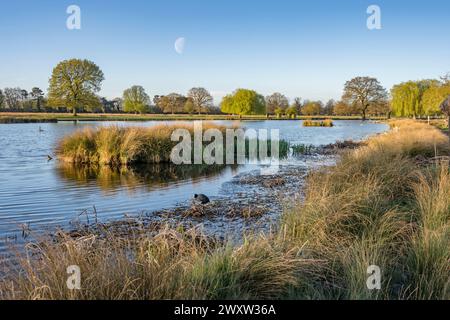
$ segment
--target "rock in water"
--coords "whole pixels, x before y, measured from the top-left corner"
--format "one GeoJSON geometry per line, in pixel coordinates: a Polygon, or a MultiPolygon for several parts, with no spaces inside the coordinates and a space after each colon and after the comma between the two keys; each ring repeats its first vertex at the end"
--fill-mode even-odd
{"type": "Polygon", "coordinates": [[[210,200],[206,195],[202,194],[195,194],[194,197],[195,201],[196,201],[202,204],[206,204],[210,202],[210,200]]]}

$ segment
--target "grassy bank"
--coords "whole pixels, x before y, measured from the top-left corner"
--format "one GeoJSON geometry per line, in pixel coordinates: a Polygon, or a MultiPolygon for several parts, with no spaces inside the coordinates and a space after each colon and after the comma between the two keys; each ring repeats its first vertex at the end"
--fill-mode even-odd
{"type": "Polygon", "coordinates": [[[247,235],[241,245],[211,241],[196,230],[175,230],[163,227],[157,230],[133,229],[126,235],[106,231],[101,238],[94,233],[76,239],[63,234],[59,234],[59,241],[43,241],[37,246],[30,246],[28,255],[19,255],[19,264],[4,265],[5,276],[0,282],[0,299],[213,299],[222,298],[255,299],[280,298],[303,299],[450,299],[450,179],[448,159],[441,157],[450,153],[449,139],[438,130],[430,126],[410,121],[391,122],[393,128],[389,133],[372,138],[363,146],[344,154],[337,165],[311,173],[308,178],[305,199],[286,209],[278,230],[268,235],[247,235]],[[66,289],[66,268],[70,265],[79,265],[82,273],[82,289],[73,291],[66,289]],[[367,290],[367,268],[371,265],[379,266],[382,273],[381,290],[367,290]]]}
{"type": "MultiPolygon", "coordinates": [[[[278,117],[274,115],[269,116],[263,115],[248,116],[228,115],[206,115],[184,114],[147,114],[143,115],[127,114],[103,114],[81,113],[74,117],[74,116],[68,113],[0,113],[0,123],[22,123],[45,122],[70,121],[166,121],[189,120],[293,120],[288,117],[278,117]]],[[[337,120],[359,120],[360,116],[316,116],[312,118],[314,120],[332,119],[337,120]]],[[[311,117],[312,116],[297,116],[296,119],[300,120],[311,119],[311,117]]],[[[374,117],[373,120],[380,120],[385,118],[374,117]]]]}

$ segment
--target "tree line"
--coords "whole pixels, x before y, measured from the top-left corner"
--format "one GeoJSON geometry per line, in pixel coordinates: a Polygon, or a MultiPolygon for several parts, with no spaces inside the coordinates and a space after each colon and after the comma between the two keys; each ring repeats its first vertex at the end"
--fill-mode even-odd
{"type": "Polygon", "coordinates": [[[30,92],[20,88],[6,88],[0,91],[0,111],[72,112],[75,116],[79,112],[111,113],[116,112],[134,113],[199,114],[203,113],[245,115],[275,115],[279,117],[294,117],[298,115],[312,116],[325,115],[350,116],[359,115],[364,119],[368,116],[388,116],[392,113],[397,116],[417,117],[442,114],[442,103],[450,94],[450,74],[437,80],[408,81],[393,86],[389,94],[376,78],[368,77],[355,77],[345,83],[342,98],[338,101],[330,100],[325,103],[321,101],[303,100],[298,96],[290,102],[286,96],[278,92],[265,97],[254,90],[240,88],[225,96],[218,107],[214,105],[212,95],[205,88],[195,87],[189,90],[186,95],[178,93],[171,93],[167,95],[155,95],[152,100],[142,86],[136,85],[124,90],[122,97],[111,100],[98,96],[105,75],[96,64],[88,60],[72,59],[61,62],[54,68],[49,83],[48,93],[47,97],[39,87],[32,88],[30,92]]]}

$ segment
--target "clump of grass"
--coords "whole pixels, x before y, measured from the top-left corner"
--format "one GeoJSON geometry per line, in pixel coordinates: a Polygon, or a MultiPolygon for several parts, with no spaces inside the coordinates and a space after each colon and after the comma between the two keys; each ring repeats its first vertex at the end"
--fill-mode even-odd
{"type": "MultiPolygon", "coordinates": [[[[185,129],[194,137],[194,125],[179,123],[171,125],[160,125],[146,128],[142,127],[123,127],[115,126],[103,127],[94,129],[90,128],[76,132],[62,139],[58,144],[56,151],[57,157],[65,162],[79,164],[122,165],[171,163],[170,157],[172,150],[178,143],[178,141],[171,141],[171,135],[177,129],[185,129]]],[[[203,132],[210,129],[217,129],[222,132],[224,137],[226,136],[225,132],[227,128],[210,123],[207,123],[202,126],[203,132]]],[[[285,157],[288,153],[288,143],[280,139],[279,144],[280,157],[285,157]]],[[[270,138],[267,142],[268,156],[271,156],[271,146],[272,142],[270,138]]],[[[245,144],[246,148],[246,152],[245,156],[248,156],[249,147],[249,140],[247,139],[245,144]]],[[[192,137],[192,153],[196,152],[194,144],[192,137]]],[[[203,143],[201,152],[208,143],[204,142],[203,143]]],[[[257,146],[260,147],[260,140],[257,140],[257,146]]],[[[224,140],[224,157],[226,145],[224,140]]],[[[235,153],[237,151],[235,143],[235,153]]]]}
{"type": "Polygon", "coordinates": [[[314,146],[310,145],[302,144],[291,145],[292,152],[294,156],[303,155],[307,155],[311,154],[314,149],[314,146]]]}
{"type": "Polygon", "coordinates": [[[333,121],[330,119],[327,119],[323,120],[317,120],[319,121],[311,120],[304,120],[303,122],[303,126],[306,127],[333,127],[334,125],[333,121]]]}

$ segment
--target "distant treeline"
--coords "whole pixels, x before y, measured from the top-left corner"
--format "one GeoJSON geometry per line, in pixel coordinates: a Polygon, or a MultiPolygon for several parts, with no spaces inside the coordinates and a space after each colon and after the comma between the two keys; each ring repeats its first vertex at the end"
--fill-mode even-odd
{"type": "Polygon", "coordinates": [[[179,93],[171,93],[167,95],[156,95],[151,99],[142,86],[135,85],[125,90],[122,96],[111,100],[98,96],[104,76],[99,67],[89,60],[72,59],[61,62],[53,70],[47,95],[39,88],[35,87],[29,91],[19,88],[6,88],[0,91],[0,111],[27,112],[89,112],[97,113],[182,114],[195,114],[276,115],[280,117],[294,117],[298,115],[314,116],[321,115],[352,116],[360,114],[364,120],[367,116],[387,116],[391,115],[417,117],[441,114],[443,101],[450,96],[450,75],[437,79],[404,82],[393,86],[389,95],[376,78],[366,77],[356,77],[345,83],[341,101],[330,100],[325,103],[321,101],[313,101],[296,97],[290,101],[285,95],[277,92],[265,97],[253,90],[239,88],[223,98],[219,105],[215,105],[212,96],[208,90],[199,87],[190,89],[186,95],[179,93]]]}

